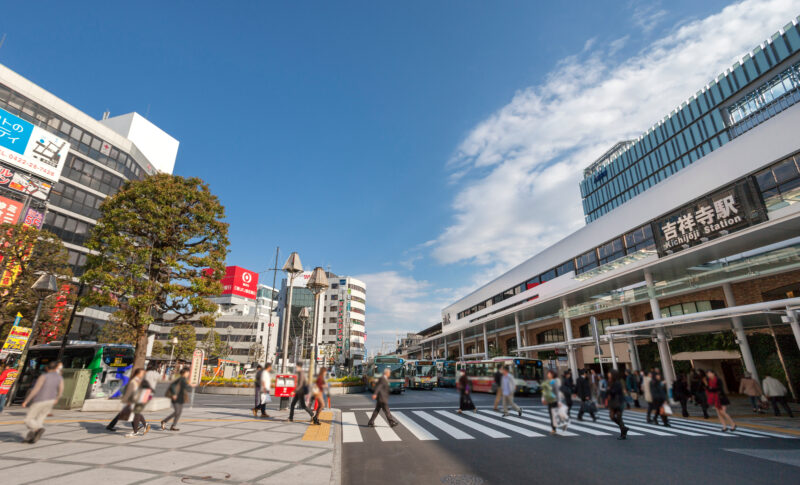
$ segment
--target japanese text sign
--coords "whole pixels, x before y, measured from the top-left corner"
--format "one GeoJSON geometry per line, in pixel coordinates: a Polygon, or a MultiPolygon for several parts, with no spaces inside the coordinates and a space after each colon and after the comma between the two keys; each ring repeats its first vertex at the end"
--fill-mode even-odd
{"type": "Polygon", "coordinates": [[[256,299],[257,295],[258,279],[258,274],[237,266],[227,266],[225,275],[221,281],[223,288],[223,294],[227,294],[241,296],[250,299],[256,299]]]}
{"type": "Polygon", "coordinates": [[[13,354],[21,354],[32,332],[32,329],[27,327],[12,326],[1,351],[13,354]]]}
{"type": "Polygon", "coordinates": [[[5,186],[15,191],[29,195],[37,199],[46,200],[52,187],[49,183],[43,182],[35,179],[21,172],[6,167],[0,166],[0,186],[5,186]]]}
{"type": "Polygon", "coordinates": [[[0,196],[0,223],[16,224],[19,220],[23,205],[22,203],[0,196]]]}
{"type": "Polygon", "coordinates": [[[37,176],[53,182],[58,180],[66,160],[69,148],[69,143],[41,128],[0,108],[0,160],[37,176]]]}

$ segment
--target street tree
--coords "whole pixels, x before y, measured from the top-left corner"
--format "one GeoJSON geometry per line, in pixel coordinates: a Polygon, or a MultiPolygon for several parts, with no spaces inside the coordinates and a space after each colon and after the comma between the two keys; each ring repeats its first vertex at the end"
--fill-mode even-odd
{"type": "Polygon", "coordinates": [[[200,347],[205,350],[207,358],[223,358],[227,357],[227,343],[223,342],[220,336],[214,329],[207,332],[201,343],[200,347]]]}
{"type": "MultiPolygon", "coordinates": [[[[19,311],[23,316],[23,324],[30,326],[38,304],[38,297],[31,287],[41,273],[48,273],[57,277],[60,287],[71,281],[72,272],[68,263],[68,253],[61,240],[55,234],[28,226],[3,223],[0,227],[0,288],[0,340],[4,339],[13,323],[14,318],[19,311]]],[[[40,315],[40,321],[46,320],[55,302],[55,298],[49,298],[44,302],[40,315]]]]}
{"type": "Polygon", "coordinates": [[[191,324],[183,323],[174,326],[171,330],[169,336],[169,344],[171,347],[173,338],[177,338],[178,342],[174,347],[174,358],[177,359],[189,360],[197,346],[195,329],[191,324]]]}
{"type": "Polygon", "coordinates": [[[157,319],[166,323],[181,323],[196,315],[204,325],[213,326],[216,307],[207,297],[222,294],[221,282],[228,243],[228,224],[223,222],[224,208],[202,180],[158,173],[140,181],[127,181],[117,194],[105,200],[101,206],[101,215],[87,243],[87,247],[98,253],[89,257],[84,281],[96,290],[89,295],[92,304],[116,307],[112,320],[132,330],[135,349],[134,367],[141,367],[145,362],[148,326],[157,319]]]}

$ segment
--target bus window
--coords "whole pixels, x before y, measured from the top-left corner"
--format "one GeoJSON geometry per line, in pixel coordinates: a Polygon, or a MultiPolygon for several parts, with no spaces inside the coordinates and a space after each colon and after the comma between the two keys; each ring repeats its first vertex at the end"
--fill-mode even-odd
{"type": "Polygon", "coordinates": [[[517,377],[524,380],[541,380],[542,376],[541,369],[537,367],[537,362],[522,362],[517,365],[517,377]]]}

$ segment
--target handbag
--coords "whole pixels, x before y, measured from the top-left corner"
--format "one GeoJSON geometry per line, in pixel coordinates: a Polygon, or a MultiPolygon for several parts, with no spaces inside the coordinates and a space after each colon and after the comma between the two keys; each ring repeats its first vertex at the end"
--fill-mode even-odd
{"type": "Polygon", "coordinates": [[[666,403],[664,403],[661,408],[661,414],[667,416],[671,416],[673,413],[672,409],[670,405],[666,403]]]}
{"type": "Polygon", "coordinates": [[[271,403],[272,402],[270,393],[268,392],[262,392],[260,396],[260,403],[265,404],[271,403]]]}
{"type": "Polygon", "coordinates": [[[136,401],[137,404],[145,404],[150,400],[152,396],[152,392],[151,389],[148,389],[144,388],[146,389],[141,389],[138,394],[136,401]]]}

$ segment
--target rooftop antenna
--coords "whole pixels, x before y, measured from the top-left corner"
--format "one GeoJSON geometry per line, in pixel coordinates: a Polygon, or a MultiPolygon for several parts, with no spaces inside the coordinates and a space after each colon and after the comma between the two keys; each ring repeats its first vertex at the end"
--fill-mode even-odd
{"type": "Polygon", "coordinates": [[[2,37],[0,39],[0,47],[1,49],[6,39],[7,34],[5,33],[3,33],[2,37]]]}

